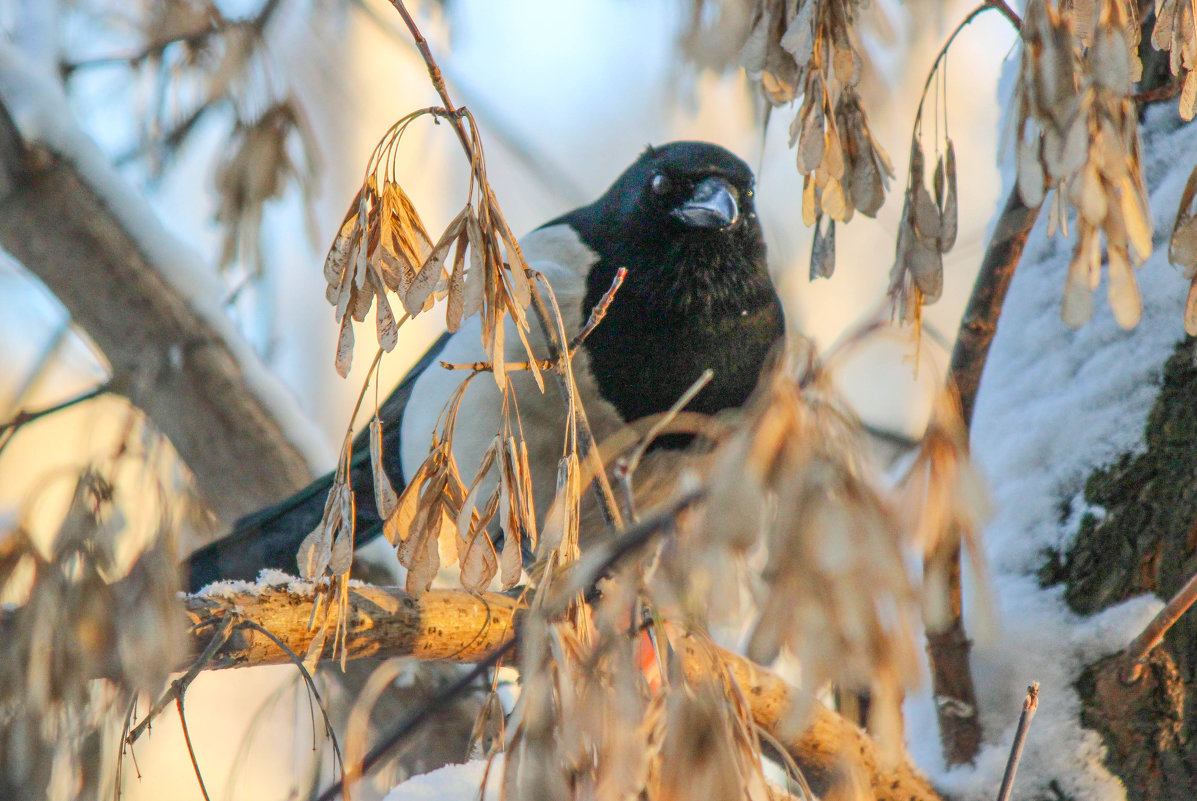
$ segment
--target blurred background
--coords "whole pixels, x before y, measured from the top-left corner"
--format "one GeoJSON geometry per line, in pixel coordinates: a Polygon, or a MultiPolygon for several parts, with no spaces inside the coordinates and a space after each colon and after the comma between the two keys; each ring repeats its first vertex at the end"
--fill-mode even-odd
{"type": "MultiPolygon", "coordinates": [[[[322,260],[380,136],[399,116],[438,102],[398,16],[386,0],[230,0],[212,5],[229,19],[253,18],[270,7],[261,50],[237,80],[236,102],[204,105],[213,88],[191,76],[186,56],[167,46],[156,60],[129,58],[144,51],[148,19],[168,29],[204,13],[203,3],[2,0],[0,28],[28,52],[41,50],[61,67],[74,115],[133,185],[150,199],[165,226],[221,276],[229,315],[327,439],[330,468],[376,344],[359,336],[354,372],[344,381],[333,370],[336,329],[321,275],[322,260]],[[296,128],[285,144],[296,176],[262,205],[258,248],[230,236],[221,193],[222,170],[237,139],[236,120],[251,120],[285,99],[296,128]]],[[[886,297],[915,107],[935,53],[972,3],[877,0],[863,13],[861,49],[868,59],[860,89],[874,135],[892,158],[897,175],[876,221],[859,215],[837,231],[837,269],[832,279],[808,279],[811,232],[801,222],[802,181],[787,139],[796,108],[767,109],[738,66],[723,72],[699,67],[681,46],[696,6],[684,0],[445,0],[410,4],[458,104],[468,106],[480,124],[491,182],[513,230],[520,233],[598,196],[647,144],[702,138],[727,146],[758,170],[758,209],[790,326],[825,347],[877,310],[886,297]]],[[[960,235],[946,259],[944,297],[925,311],[922,348],[904,331],[875,337],[839,366],[840,384],[867,423],[881,431],[917,437],[940,379],[998,204],[997,159],[1004,149],[996,77],[1016,38],[1000,15],[983,15],[958,38],[948,62],[944,92],[960,171],[960,235]]],[[[281,799],[299,791],[314,760],[312,715],[290,668],[261,668],[232,675],[205,674],[187,695],[192,738],[214,798],[281,799]]],[[[67,399],[104,382],[107,367],[53,296],[18,264],[0,253],[0,421],[67,399]]],[[[0,521],[24,520],[33,532],[53,531],[72,482],[52,480],[111,454],[141,422],[123,399],[103,396],[24,426],[0,453],[0,521]]],[[[396,171],[434,237],[462,205],[469,169],[449,128],[422,121],[411,126],[398,149],[396,171]]],[[[168,714],[136,748],[137,770],[125,769],[127,798],[201,798],[174,718],[168,714]]],[[[382,360],[381,385],[385,393],[439,332],[444,317],[426,315],[401,327],[398,349],[382,360]]],[[[180,473],[164,458],[160,471],[170,479],[180,473]]]]}

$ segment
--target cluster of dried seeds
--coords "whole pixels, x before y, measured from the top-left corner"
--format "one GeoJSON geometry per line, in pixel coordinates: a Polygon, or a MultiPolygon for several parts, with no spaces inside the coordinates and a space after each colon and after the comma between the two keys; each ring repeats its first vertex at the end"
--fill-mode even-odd
{"type": "Polygon", "coordinates": [[[274,104],[251,123],[238,122],[231,135],[229,148],[216,169],[216,187],[219,198],[216,217],[223,228],[223,241],[219,264],[223,270],[229,268],[238,258],[255,273],[262,273],[264,261],[260,246],[262,215],[266,202],[283,197],[291,180],[297,180],[305,195],[309,195],[314,182],[316,145],[298,104],[289,100],[274,104]],[[293,133],[298,141],[297,149],[290,144],[293,133]]]}
{"type": "Polygon", "coordinates": [[[1093,4],[1076,4],[1070,18],[1040,0],[1028,3],[1023,28],[1023,51],[1017,98],[1017,181],[1022,200],[1030,209],[1042,204],[1046,189],[1058,190],[1049,217],[1049,232],[1067,229],[1066,202],[1077,209],[1077,242],[1064,291],[1061,312],[1064,323],[1075,327],[1087,322],[1093,311],[1092,292],[1100,283],[1102,255],[1101,239],[1104,234],[1109,271],[1109,299],[1116,321],[1125,328],[1136,326],[1141,314],[1141,303],[1133,272],[1152,252],[1152,224],[1142,173],[1136,108],[1129,94],[1141,68],[1135,47],[1138,37],[1133,11],[1121,2],[1104,3],[1092,26],[1093,4]],[[1085,20],[1079,27],[1072,20],[1085,20]]]}
{"type": "MultiPolygon", "coordinates": [[[[691,615],[706,620],[739,594],[728,586],[732,576],[719,566],[736,562],[761,563],[753,588],[755,611],[747,656],[769,665],[783,650],[800,660],[805,698],[830,680],[840,687],[872,691],[879,722],[890,722],[899,691],[918,677],[914,634],[919,598],[907,567],[915,537],[901,525],[902,515],[867,462],[860,426],[834,394],[822,373],[807,361],[792,353],[785,366],[770,377],[749,411],[746,423],[720,446],[710,480],[710,493],[697,533],[668,553],[664,572],[675,579],[677,596],[687,598],[691,615]]],[[[797,698],[794,713],[799,718],[808,708],[797,698]]]]}
{"type": "MultiPolygon", "coordinates": [[[[528,618],[520,648],[521,696],[510,721],[513,731],[506,764],[505,789],[513,798],[644,799],[736,798],[763,801],[773,797],[761,771],[761,748],[747,702],[711,648],[701,681],[678,669],[665,636],[655,641],[657,651],[648,650],[637,624],[643,565],[628,564],[604,584],[603,597],[597,604],[591,633],[564,623],[550,623],[542,610],[534,609],[528,618]]],[[[707,643],[700,635],[690,634],[692,642],[707,643]]]]}
{"type": "MultiPolygon", "coordinates": [[[[421,116],[443,112],[427,109],[404,116],[382,139],[367,165],[366,178],[350,206],[326,259],[324,273],[328,287],[325,296],[334,307],[340,328],[336,361],[338,373],[345,376],[351,366],[354,340],[352,321],[363,321],[377,298],[376,326],[379,345],[388,352],[397,344],[397,322],[386,295],[389,290],[398,296],[407,318],[430,309],[437,300],[446,299],[446,325],[455,332],[464,318],[481,310],[483,342],[492,361],[492,373],[501,388],[505,384],[503,320],[509,315],[528,352],[526,311],[531,295],[526,261],[485,180],[480,153],[475,155],[478,200],[466,204],[433,245],[415,206],[393,177],[393,152],[408,125],[421,116]]],[[[530,368],[540,383],[539,367],[530,357],[530,368]]]]}
{"type": "Polygon", "coordinates": [[[165,535],[160,533],[120,578],[115,548],[126,527],[109,482],[97,472],[88,470],[79,477],[66,515],[46,555],[19,529],[0,537],[0,595],[11,595],[11,584],[22,588],[23,603],[3,616],[4,659],[0,659],[0,704],[5,722],[0,727],[0,787],[16,791],[15,799],[49,798],[48,782],[63,782],[100,797],[105,791],[100,778],[104,758],[104,737],[120,719],[134,693],[158,693],[182,653],[181,617],[177,606],[177,567],[165,535]]]}
{"type": "Polygon", "coordinates": [[[1179,115],[1186,121],[1192,120],[1197,109],[1197,33],[1196,10],[1191,2],[1184,0],[1156,0],[1156,20],[1151,37],[1152,44],[1159,50],[1170,52],[1170,72],[1183,81],[1179,103],[1179,115]]]}
{"type": "Polygon", "coordinates": [[[958,225],[957,177],[954,145],[949,137],[943,150],[939,153],[932,179],[932,189],[928,189],[925,178],[925,158],[918,124],[913,138],[907,185],[896,245],[895,262],[891,270],[888,292],[893,301],[897,316],[904,322],[918,322],[923,304],[933,302],[941,296],[943,282],[943,257],[955,244],[958,225]]]}
{"type": "Polygon", "coordinates": [[[1188,334],[1197,336],[1197,211],[1194,201],[1197,196],[1197,168],[1195,168],[1188,180],[1182,195],[1169,245],[1169,261],[1182,268],[1185,276],[1190,282],[1185,314],[1185,329],[1188,334]]]}
{"type": "Polygon", "coordinates": [[[803,103],[790,128],[791,147],[796,147],[798,170],[804,175],[803,218],[806,225],[817,226],[811,261],[811,276],[830,276],[834,268],[835,221],[848,222],[856,211],[873,217],[882,204],[893,170],[886,154],[873,137],[856,89],[863,62],[852,41],[852,29],[860,2],[832,2],[828,0],[759,0],[754,8],[751,31],[742,51],[742,62],[752,79],[758,80],[767,99],[775,105],[789,103],[801,94],[803,103]],[[824,215],[830,218],[825,232],[820,223],[824,215]]]}

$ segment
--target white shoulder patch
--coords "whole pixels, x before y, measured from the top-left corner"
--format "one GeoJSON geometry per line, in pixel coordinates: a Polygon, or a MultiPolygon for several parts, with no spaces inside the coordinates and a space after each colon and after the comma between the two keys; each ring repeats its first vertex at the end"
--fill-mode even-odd
{"type": "MultiPolygon", "coordinates": [[[[565,421],[564,405],[551,376],[545,375],[546,392],[540,393],[527,371],[510,373],[534,479],[534,495],[538,516],[542,520],[555,491],[557,461],[562,455],[565,421]]],[[[519,243],[531,268],[545,275],[560,308],[567,335],[572,338],[582,326],[581,306],[586,292],[586,277],[598,257],[568,225],[557,225],[532,232],[519,243]]],[[[427,456],[431,437],[444,406],[468,374],[460,371],[449,371],[434,362],[417,380],[401,424],[401,460],[404,477],[412,476],[427,456]]],[[[499,430],[502,397],[490,375],[478,375],[464,393],[458,413],[453,448],[454,457],[464,482],[470,483],[483,454],[499,430]]],[[[598,396],[584,350],[574,360],[575,379],[596,434],[601,438],[619,425],[615,409],[598,396]]],[[[472,363],[487,360],[481,343],[479,318],[474,316],[448,341],[438,360],[453,363],[472,363]]],[[[527,361],[513,323],[508,318],[505,345],[507,360],[517,362],[527,361]]],[[[534,314],[529,309],[527,337],[539,359],[547,356],[543,335],[534,314]]]]}

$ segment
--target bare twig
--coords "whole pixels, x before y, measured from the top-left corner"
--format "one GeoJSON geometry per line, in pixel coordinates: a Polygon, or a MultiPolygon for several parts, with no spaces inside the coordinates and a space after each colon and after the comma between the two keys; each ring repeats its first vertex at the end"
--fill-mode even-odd
{"type": "MultiPolygon", "coordinates": [[[[561,317],[552,288],[543,274],[533,270],[530,274],[537,280],[532,285],[532,305],[544,333],[549,353],[549,360],[557,365],[554,372],[564,402],[568,408],[571,402],[572,377],[568,379],[564,372],[569,369],[567,360],[563,358],[565,342],[564,329],[553,325],[553,320],[561,321],[561,317]],[[556,317],[552,317],[541,296],[538,284],[543,284],[552,301],[556,317]]],[[[578,398],[576,405],[578,450],[581,463],[589,462],[594,474],[594,494],[606,526],[614,528],[623,528],[622,518],[598,451],[584,406],[578,398]]]]}
{"type": "Polygon", "coordinates": [[[42,417],[64,410],[80,403],[85,402],[105,393],[109,390],[110,382],[106,382],[94,388],[78,395],[49,407],[33,411],[20,410],[11,420],[0,425],[0,454],[21,427],[42,417]]]}
{"type": "Polygon", "coordinates": [[[1125,658],[1128,664],[1123,679],[1128,683],[1137,682],[1141,676],[1144,664],[1152,650],[1157,646],[1171,627],[1197,600],[1197,575],[1193,575],[1186,583],[1135,639],[1128,646],[1125,653],[1125,658]]]}
{"type": "Polygon", "coordinates": [[[181,727],[185,742],[198,784],[205,801],[211,801],[203,780],[202,775],[191,740],[184,712],[183,703],[183,696],[180,695],[175,698],[176,707],[178,712],[181,727]]]}
{"type": "Polygon", "coordinates": [[[292,650],[279,638],[267,629],[255,621],[244,619],[238,622],[237,627],[251,629],[270,639],[279,649],[283,651],[298,670],[322,715],[326,733],[332,746],[336,762],[344,773],[344,758],[333,726],[322,697],[314,680],[304,663],[301,657],[292,650]]]}
{"type": "Polygon", "coordinates": [[[604,318],[611,303],[627,275],[627,268],[618,268],[610,286],[593,308],[587,321],[583,327],[570,343],[569,348],[572,354],[577,349],[604,318]]]}
{"type": "Polygon", "coordinates": [[[999,792],[996,801],[1008,801],[1013,782],[1023,750],[1027,733],[1038,706],[1039,682],[1033,682],[1028,687],[1022,710],[999,792]]]}
{"type": "Polygon", "coordinates": [[[218,621],[216,629],[202,653],[196,658],[181,677],[172,682],[170,686],[153,706],[140,723],[131,730],[124,740],[125,744],[132,745],[144,732],[172,700],[179,700],[201,671],[209,665],[228,640],[236,620],[234,616],[230,615],[218,621]]]}
{"type": "Polygon", "coordinates": [[[987,0],[967,14],[947,38],[938,53],[927,75],[915,116],[915,124],[914,135],[918,132],[927,95],[934,77],[955,39],[972,21],[983,13],[992,9],[998,11],[1009,20],[1016,30],[1021,30],[1022,20],[1004,0],[987,0]]]}
{"type": "Polygon", "coordinates": [[[615,473],[621,485],[624,494],[629,518],[635,521],[636,517],[634,501],[633,482],[634,475],[649,446],[673,421],[684,408],[710,381],[715,373],[708,367],[664,414],[660,415],[649,430],[641,437],[634,448],[629,454],[618,459],[615,466],[615,473]]]}
{"type": "MultiPolygon", "coordinates": [[[[492,372],[494,368],[493,362],[455,363],[440,361],[440,366],[446,370],[455,371],[488,372],[492,372]]],[[[504,362],[503,367],[504,371],[525,371],[531,369],[531,364],[527,362],[504,362]]],[[[556,365],[553,360],[537,360],[536,365],[542,372],[554,369],[556,365]]]]}
{"type": "Polygon", "coordinates": [[[237,28],[246,28],[260,35],[281,4],[281,0],[268,0],[253,17],[229,19],[222,16],[208,24],[148,42],[139,50],[132,53],[96,57],[70,62],[63,61],[59,67],[63,75],[68,77],[78,70],[96,67],[119,65],[139,66],[150,58],[161,56],[168,47],[177,44],[201,46],[213,37],[237,28]]]}

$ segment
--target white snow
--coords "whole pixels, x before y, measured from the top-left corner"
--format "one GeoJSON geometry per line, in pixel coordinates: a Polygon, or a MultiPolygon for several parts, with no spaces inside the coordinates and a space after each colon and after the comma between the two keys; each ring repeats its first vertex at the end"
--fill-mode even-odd
{"type": "Polygon", "coordinates": [[[1069,546],[1084,511],[1083,486],[1091,472],[1126,453],[1143,451],[1145,420],[1159,389],[1163,365],[1183,335],[1182,315],[1188,283],[1166,260],[1167,242],[1193,153],[1197,151],[1197,127],[1180,128],[1173,102],[1150,108],[1143,126],[1145,170],[1155,225],[1155,253],[1137,274],[1144,305],[1143,321],[1133,332],[1119,330],[1106,303],[1104,280],[1096,295],[1094,320],[1075,332],[1060,322],[1060,297],[1074,241],[1046,237],[1046,205],[1013,280],[982,382],[973,429],[973,450],[990,480],[997,514],[983,535],[995,591],[1000,630],[974,649],[974,670],[986,743],[974,767],[944,771],[929,694],[910,699],[907,711],[912,753],[940,787],[958,799],[993,798],[999,785],[1027,683],[1041,681],[1040,707],[1030,731],[1014,790],[1016,797],[1055,797],[1054,787],[1073,799],[1125,799],[1123,784],[1100,763],[1104,748],[1098,735],[1079,726],[1079,699],[1072,684],[1085,666],[1126,646],[1163,603],[1155,597],[1136,598],[1088,618],[1075,615],[1065,606],[1061,587],[1041,588],[1035,574],[1045,561],[1045,551],[1069,546]]]}
{"type": "Polygon", "coordinates": [[[302,413],[295,399],[264,365],[222,309],[221,300],[225,292],[216,276],[187,245],[168,233],[147,202],[115,168],[79,126],[69,106],[62,87],[52,73],[36,70],[30,61],[10,43],[0,40],[0,96],[25,140],[42,145],[60,157],[69,161],[91,188],[101,196],[127,232],[165,280],[221,338],[241,368],[247,386],[271,412],[289,441],[297,448],[314,472],[322,472],[336,460],[322,434],[302,413]]]}
{"type": "Polygon", "coordinates": [[[491,764],[489,776],[486,772],[487,761],[480,759],[457,765],[449,765],[428,773],[416,776],[396,786],[384,797],[383,801],[490,801],[498,798],[504,766],[504,758],[500,753],[491,764]],[[486,795],[479,799],[479,791],[485,775],[487,779],[486,795]]]}

